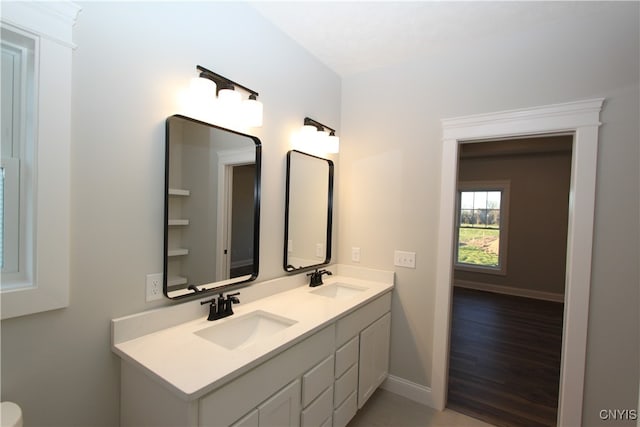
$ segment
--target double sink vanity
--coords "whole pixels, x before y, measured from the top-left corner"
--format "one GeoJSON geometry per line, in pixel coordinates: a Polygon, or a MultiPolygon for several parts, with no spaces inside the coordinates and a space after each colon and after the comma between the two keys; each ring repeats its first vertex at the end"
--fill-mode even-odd
{"type": "Polygon", "coordinates": [[[338,265],[330,268],[334,274],[319,287],[310,287],[303,281],[304,275],[285,277],[255,284],[238,295],[242,302],[233,307],[234,315],[213,322],[207,321],[207,308],[196,301],[116,319],[112,323],[112,349],[121,359],[121,425],[240,426],[345,426],[387,376],[388,367],[391,293],[393,286],[393,273],[338,265]]]}
{"type": "Polygon", "coordinates": [[[177,114],[166,119],[163,292],[167,298],[181,303],[112,320],[112,350],[121,358],[121,390],[120,419],[122,426],[229,426],[240,427],[293,426],[344,427],[387,376],[389,361],[391,295],[395,273],[341,265],[330,265],[332,243],[333,161],[294,150],[288,151],[283,256],[284,277],[260,282],[258,278],[259,255],[261,158],[262,146],[258,138],[177,114]]]}

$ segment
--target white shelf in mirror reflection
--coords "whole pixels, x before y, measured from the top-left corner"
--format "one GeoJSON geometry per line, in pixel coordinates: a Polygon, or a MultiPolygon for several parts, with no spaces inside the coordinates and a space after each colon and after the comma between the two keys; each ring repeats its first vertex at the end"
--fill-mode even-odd
{"type": "Polygon", "coordinates": [[[189,251],[188,249],[182,248],[178,248],[176,249],[172,249],[168,251],[167,255],[170,257],[181,256],[188,255],[189,251]]]}
{"type": "Polygon", "coordinates": [[[169,195],[172,196],[190,196],[190,190],[175,188],[170,188],[168,191],[169,195]]]}
{"type": "Polygon", "coordinates": [[[173,277],[169,277],[167,282],[167,286],[170,287],[182,285],[187,284],[188,280],[186,277],[179,276],[175,276],[173,277]]]}
{"type": "Polygon", "coordinates": [[[189,225],[189,220],[187,219],[171,219],[168,221],[168,225],[171,226],[185,226],[189,225]]]}

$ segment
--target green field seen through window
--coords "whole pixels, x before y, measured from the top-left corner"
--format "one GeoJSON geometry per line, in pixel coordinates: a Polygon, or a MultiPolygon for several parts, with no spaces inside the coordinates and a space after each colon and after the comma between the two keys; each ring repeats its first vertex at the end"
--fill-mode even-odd
{"type": "Polygon", "coordinates": [[[461,227],[459,229],[458,244],[458,257],[457,262],[463,264],[468,264],[489,267],[499,267],[499,237],[500,229],[461,227]]]}

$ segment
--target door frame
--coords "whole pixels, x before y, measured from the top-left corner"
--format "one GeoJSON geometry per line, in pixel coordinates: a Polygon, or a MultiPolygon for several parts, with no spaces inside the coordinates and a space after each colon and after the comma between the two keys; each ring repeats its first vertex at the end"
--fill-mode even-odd
{"type": "Polygon", "coordinates": [[[442,147],[440,209],[434,321],[434,345],[431,377],[433,404],[439,411],[445,408],[447,395],[452,283],[453,271],[455,201],[460,143],[481,143],[491,139],[570,133],[574,135],[572,154],[568,228],[563,331],[558,414],[558,425],[581,425],[582,414],[591,274],[598,138],[599,118],[605,98],[587,100],[446,119],[442,120],[442,147]]]}
{"type": "Polygon", "coordinates": [[[251,149],[232,150],[220,151],[217,154],[217,174],[216,221],[216,281],[228,280],[230,275],[231,244],[232,198],[233,174],[233,167],[238,166],[255,163],[255,154],[253,146],[251,149]]]}

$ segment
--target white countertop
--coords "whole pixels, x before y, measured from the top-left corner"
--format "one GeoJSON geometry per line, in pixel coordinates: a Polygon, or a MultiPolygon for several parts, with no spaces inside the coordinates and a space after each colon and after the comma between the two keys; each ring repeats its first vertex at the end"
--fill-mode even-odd
{"type": "MultiPolygon", "coordinates": [[[[311,294],[320,287],[301,286],[244,304],[240,295],[241,304],[234,305],[234,315],[220,320],[208,321],[205,316],[133,338],[131,332],[119,332],[128,326],[132,319],[149,323],[151,319],[144,320],[145,313],[114,320],[112,348],[117,355],[139,367],[148,375],[166,386],[184,400],[194,400],[221,386],[361,306],[392,290],[393,286],[393,272],[390,280],[379,281],[336,275],[323,278],[326,286],[337,282],[367,289],[347,298],[332,298],[311,294]],[[200,330],[221,324],[257,310],[261,310],[296,321],[294,324],[265,338],[261,338],[246,347],[230,350],[209,341],[194,333],[200,330]]],[[[172,308],[154,310],[156,317],[163,310],[172,308]]]]}

